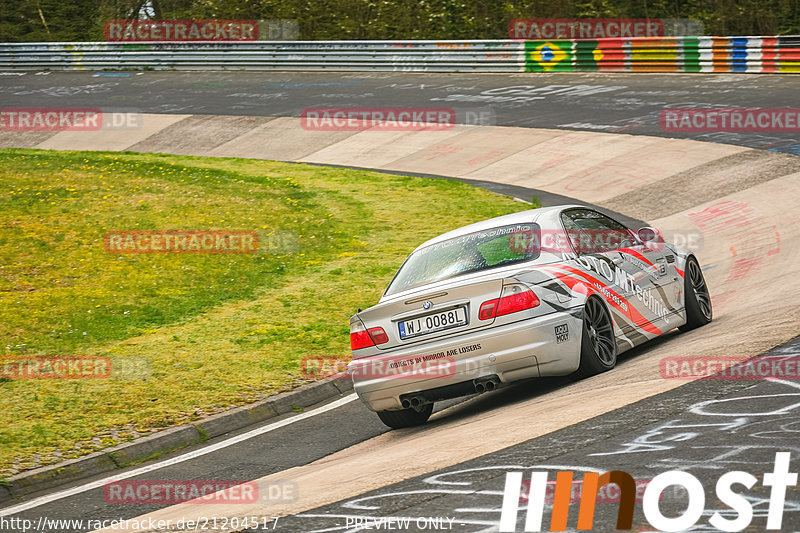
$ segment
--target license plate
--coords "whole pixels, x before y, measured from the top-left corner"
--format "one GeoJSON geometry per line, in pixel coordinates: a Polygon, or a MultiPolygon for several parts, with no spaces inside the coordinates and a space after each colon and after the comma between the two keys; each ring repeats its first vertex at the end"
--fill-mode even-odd
{"type": "Polygon", "coordinates": [[[399,332],[401,340],[453,328],[467,324],[466,308],[462,307],[451,309],[404,321],[398,323],[399,332]]]}

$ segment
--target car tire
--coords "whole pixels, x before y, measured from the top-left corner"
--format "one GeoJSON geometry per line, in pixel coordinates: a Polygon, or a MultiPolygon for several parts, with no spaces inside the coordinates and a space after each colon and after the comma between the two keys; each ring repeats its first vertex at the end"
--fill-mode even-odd
{"type": "Polygon", "coordinates": [[[377,414],[384,424],[393,429],[398,429],[417,426],[426,423],[432,413],[433,407],[432,403],[421,407],[419,412],[413,408],[391,411],[378,411],[377,414]]]}
{"type": "Polygon", "coordinates": [[[686,324],[678,328],[681,332],[686,332],[711,322],[713,314],[710,294],[701,269],[698,262],[693,256],[689,256],[685,265],[684,278],[685,309],[686,313],[686,324]]]}
{"type": "Polygon", "coordinates": [[[608,311],[602,301],[595,297],[590,297],[584,306],[580,356],[580,365],[577,373],[581,377],[586,377],[604,372],[612,369],[616,364],[618,352],[612,321],[608,311]]]}

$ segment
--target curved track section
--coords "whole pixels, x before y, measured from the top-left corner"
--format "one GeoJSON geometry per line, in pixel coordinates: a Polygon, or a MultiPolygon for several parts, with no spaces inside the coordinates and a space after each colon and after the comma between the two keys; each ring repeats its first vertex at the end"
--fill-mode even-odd
{"type": "Polygon", "coordinates": [[[660,120],[662,110],[676,108],[797,108],[797,77],[792,75],[748,74],[550,73],[516,74],[374,73],[144,72],[88,72],[0,73],[0,100],[4,107],[63,106],[100,107],[107,111],[128,109],[145,113],[255,116],[260,117],[297,117],[306,107],[452,107],[460,124],[566,129],[693,139],[800,154],[800,132],[756,131],[730,132],[712,131],[664,132],[660,120]]]}
{"type": "MultiPolygon", "coordinates": [[[[273,159],[354,166],[478,179],[545,190],[620,211],[658,226],[669,235],[700,236],[691,244],[696,250],[712,292],[716,318],[709,326],[684,334],[674,333],[625,357],[615,371],[565,385],[545,395],[521,393],[512,400],[477,399],[437,412],[427,427],[382,434],[305,465],[294,467],[260,479],[263,484],[282,479],[297,480],[302,498],[290,504],[233,506],[213,510],[218,515],[282,516],[299,513],[513,446],[677,388],[686,381],[662,379],[658,364],[666,356],[738,356],[759,354],[797,335],[800,316],[795,302],[800,296],[798,236],[791,230],[800,220],[800,158],[731,145],[644,136],[511,127],[457,127],[448,131],[389,132],[313,132],[302,129],[297,118],[158,114],[144,116],[143,127],[110,137],[102,133],[66,132],[0,138],[1,144],[58,149],[129,150],[273,159]]],[[[208,506],[186,504],[154,511],[154,519],[209,515],[208,506]]]]}

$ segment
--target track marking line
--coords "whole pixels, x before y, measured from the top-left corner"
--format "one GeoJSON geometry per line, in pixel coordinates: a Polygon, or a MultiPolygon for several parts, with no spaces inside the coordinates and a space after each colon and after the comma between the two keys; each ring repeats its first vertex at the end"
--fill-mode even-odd
{"type": "Polygon", "coordinates": [[[770,381],[771,382],[785,385],[794,388],[800,388],[800,383],[774,378],[766,378],[766,381],[770,381]]]}
{"type": "Polygon", "coordinates": [[[358,397],[354,393],[321,407],[247,432],[197,450],[150,465],[145,466],[68,489],[34,499],[27,502],[0,510],[0,517],[16,514],[45,504],[101,487],[108,483],[126,479],[147,473],[205,455],[278,429],[337,408],[354,400],[358,397]]]}

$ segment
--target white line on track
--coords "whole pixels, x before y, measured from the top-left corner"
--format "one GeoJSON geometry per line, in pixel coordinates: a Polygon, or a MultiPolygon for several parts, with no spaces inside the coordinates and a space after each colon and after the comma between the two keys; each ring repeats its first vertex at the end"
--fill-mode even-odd
{"type": "Polygon", "coordinates": [[[202,456],[281,428],[319,414],[330,411],[346,404],[356,399],[355,393],[318,408],[247,432],[196,450],[160,462],[135,469],[51,494],[11,507],[0,509],[0,517],[18,513],[61,499],[101,487],[108,483],[122,480],[137,476],[202,456]]]}
{"type": "Polygon", "coordinates": [[[796,383],[797,382],[783,380],[772,378],[767,378],[767,381],[771,381],[772,382],[781,384],[786,385],[790,387],[796,388],[800,388],[800,384],[796,383]]]}

